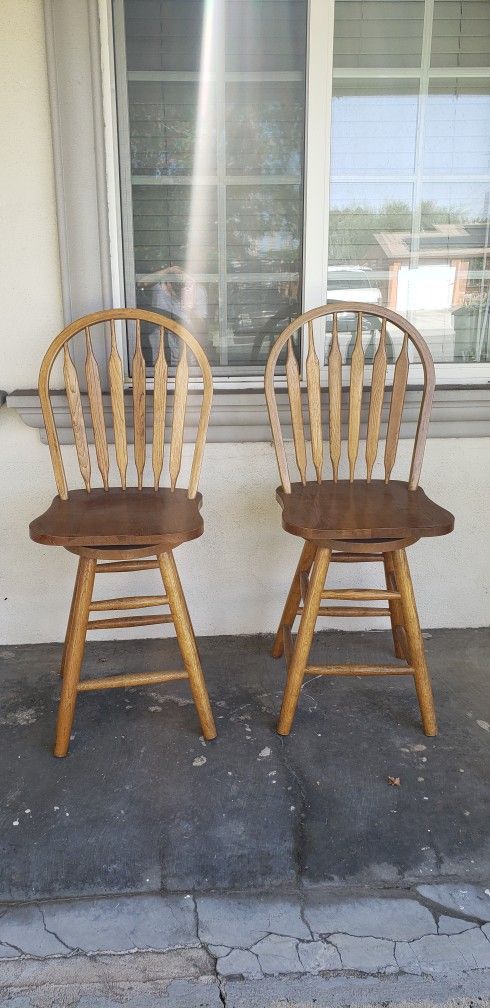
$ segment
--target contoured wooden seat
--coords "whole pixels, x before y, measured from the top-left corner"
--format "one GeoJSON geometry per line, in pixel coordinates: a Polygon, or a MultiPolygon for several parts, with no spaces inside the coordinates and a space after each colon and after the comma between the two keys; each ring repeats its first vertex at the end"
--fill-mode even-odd
{"type": "Polygon", "coordinates": [[[437,735],[435,710],[405,548],[423,537],[451,533],[455,521],[451,514],[428,498],[418,485],[435,383],[434,366],[428,347],[420,334],[408,321],[389,309],[357,303],[334,302],[304,313],[286,328],[271,348],[265,375],[265,390],[281,482],[277,492],[285,530],[306,540],[274,641],[273,656],[287,655],[288,675],[278,726],[278,734],[289,735],[305,674],[339,675],[408,674],[414,677],[425,734],[437,735]],[[405,660],[405,666],[343,665],[307,666],[317,616],[361,617],[365,615],[390,617],[396,658],[405,660]],[[411,355],[421,363],[424,377],[421,404],[408,482],[391,479],[398,447],[411,355]],[[370,561],[383,563],[386,588],[325,590],[326,573],[331,562],[352,563],[370,561]],[[275,371],[282,350],[286,348],[286,373],[295,455],[301,481],[292,483],[276,398],[275,371]],[[345,388],[338,322],[338,315],[354,321],[355,339],[345,388]],[[363,318],[366,314],[379,319],[379,333],[369,383],[366,366],[363,318]],[[307,331],[306,387],[304,404],[299,369],[293,349],[293,339],[305,326],[307,331]],[[361,412],[364,387],[368,393],[364,480],[356,477],[361,439],[361,412]],[[399,335],[400,350],[388,385],[387,324],[399,335]],[[389,403],[385,433],[384,478],[372,478],[380,446],[384,401],[389,403]],[[324,600],[389,603],[386,607],[321,605],[324,600]],[[324,443],[327,430],[331,477],[324,479],[324,443]],[[346,452],[342,459],[342,423],[347,427],[346,452]],[[297,614],[301,617],[294,645],[291,630],[297,614]],[[338,479],[342,462],[348,469],[348,479],[338,479]],[[309,436],[311,462],[308,458],[306,432],[309,436]],[[316,477],[308,479],[308,467],[316,477]]]}
{"type": "Polygon", "coordinates": [[[215,738],[216,730],[185,599],[172,552],[175,547],[203,534],[202,497],[197,489],[212,399],[212,376],[204,351],[194,337],[180,324],[155,312],[138,309],[112,309],[86,316],[68,325],[50,345],[40,368],[39,392],[58,492],[50,507],[30,524],[30,537],[41,544],[60,545],[80,557],[65,641],[61,672],[63,678],[54,752],[57,757],[67,755],[78,693],[90,690],[188,679],[205,739],[215,738]],[[153,625],[174,623],[185,669],[80,680],[86,630],[153,625]],[[51,398],[50,377],[58,355],[63,357],[63,374],[80,472],[85,488],[69,490],[51,398]],[[159,568],[165,594],[92,600],[95,574],[139,571],[159,568]],[[197,432],[187,487],[177,487],[182,462],[190,361],[197,368],[201,400],[197,432]],[[133,387],[131,407],[125,398],[122,360],[118,348],[116,324],[134,327],[133,387]],[[99,334],[98,357],[107,357],[115,456],[111,463],[98,361],[93,349],[99,334]],[[147,409],[146,366],[142,348],[142,323],[156,336],[158,347],[154,368],[153,411],[147,409]],[[172,410],[168,408],[169,369],[166,352],[169,331],[181,350],[175,372],[172,410]],[[89,618],[90,614],[161,608],[168,608],[170,612],[89,618]],[[86,424],[80,387],[83,379],[87,389],[90,427],[86,424]],[[147,447],[151,447],[151,486],[144,486],[147,447]],[[168,467],[170,487],[159,487],[165,461],[168,467]],[[80,344],[77,370],[71,348],[77,337],[80,344]],[[93,486],[94,460],[99,471],[101,486],[93,486]],[[120,487],[110,483],[114,469],[118,472],[120,487]],[[128,486],[128,469],[133,472],[135,486],[128,486]],[[89,429],[93,432],[94,450],[89,445],[89,429]],[[132,438],[133,453],[128,450],[132,438]]]}

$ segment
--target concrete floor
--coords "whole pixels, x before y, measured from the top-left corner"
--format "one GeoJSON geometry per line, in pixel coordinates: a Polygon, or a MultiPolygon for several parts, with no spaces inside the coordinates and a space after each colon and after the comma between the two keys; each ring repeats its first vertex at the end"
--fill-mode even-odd
{"type": "MultiPolygon", "coordinates": [[[[269,637],[203,638],[199,645],[220,736],[204,745],[186,683],[89,694],[79,699],[70,757],[58,761],[50,755],[59,685],[60,644],[0,648],[0,817],[0,1003],[19,1008],[64,1006],[243,1005],[255,1006],[414,1003],[424,996],[435,1003],[489,1004],[490,928],[488,807],[490,722],[487,677],[490,629],[435,631],[425,636],[441,731],[435,740],[422,735],[413,684],[409,679],[310,679],[304,687],[292,736],[282,740],[273,732],[284,681],[284,666],[271,658],[269,637]],[[400,787],[389,786],[388,776],[400,777],[400,787]]],[[[91,674],[173,667],[178,659],[173,640],[88,644],[85,665],[91,674]]],[[[312,661],[391,661],[391,638],[385,633],[344,634],[330,632],[316,634],[312,661]]]]}
{"type": "MultiPolygon", "coordinates": [[[[0,900],[15,900],[139,892],[269,888],[301,879],[309,883],[356,882],[389,883],[449,876],[479,881],[489,868],[488,805],[488,662],[490,630],[437,630],[425,639],[441,731],[435,740],[423,736],[412,681],[408,679],[311,679],[305,684],[293,733],[283,740],[273,732],[284,680],[284,665],[271,659],[269,637],[203,638],[199,644],[220,734],[214,743],[203,744],[186,683],[93,693],[79,698],[70,757],[58,761],[50,755],[59,685],[60,645],[1,647],[0,807],[3,854],[0,865],[0,900]],[[400,777],[401,787],[389,786],[388,776],[400,777]]],[[[174,640],[89,643],[85,666],[96,674],[175,666],[177,658],[174,640]]],[[[389,634],[316,634],[315,661],[389,660],[389,634]]]]}

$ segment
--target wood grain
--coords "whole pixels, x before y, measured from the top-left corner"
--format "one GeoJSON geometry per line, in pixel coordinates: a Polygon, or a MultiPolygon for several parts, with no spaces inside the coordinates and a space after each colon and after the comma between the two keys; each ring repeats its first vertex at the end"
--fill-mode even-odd
{"type": "Polygon", "coordinates": [[[160,328],[159,348],[154,368],[153,420],[152,464],[154,477],[154,489],[158,490],[163,465],[164,453],[165,423],[167,392],[168,370],[165,354],[164,339],[164,327],[160,328]]]}
{"type": "Polygon", "coordinates": [[[409,368],[408,345],[408,337],[405,333],[402,346],[395,367],[385,448],[385,479],[388,483],[394,465],[398,444],[409,368]]]}
{"type": "Polygon", "coordinates": [[[328,361],[329,412],[329,446],[334,483],[338,478],[338,470],[341,453],[341,424],[342,402],[342,361],[338,338],[338,328],[337,315],[334,313],[332,321],[332,338],[328,361]]]}
{"type": "Polygon", "coordinates": [[[312,458],[318,482],[321,482],[323,465],[323,437],[321,403],[320,365],[315,346],[313,327],[311,320],[308,324],[308,351],[306,363],[307,390],[311,441],[312,458]]]}
{"type": "Polygon", "coordinates": [[[117,346],[114,320],[110,319],[111,335],[111,349],[108,366],[109,381],[113,418],[115,445],[116,459],[120,475],[122,489],[125,489],[128,458],[125,411],[124,398],[124,382],[123,367],[117,346]]]}
{"type": "Polygon", "coordinates": [[[378,539],[382,540],[444,535],[453,530],[455,520],[450,513],[429,499],[420,487],[411,492],[407,483],[393,480],[386,484],[384,480],[373,480],[368,484],[360,479],[352,482],[343,480],[336,483],[325,481],[321,484],[311,481],[304,486],[299,483],[293,484],[289,495],[278,489],[277,496],[283,510],[283,527],[289,532],[311,541],[352,540],[355,544],[355,549],[359,549],[362,540],[378,539]]]}
{"type": "Polygon", "coordinates": [[[146,458],[146,368],[141,345],[140,321],[136,320],[136,340],[132,366],[133,392],[134,453],[137,474],[138,488],[141,489],[143,485],[143,476],[146,458]]]}
{"type": "Polygon", "coordinates": [[[64,359],[63,372],[75,443],[81,474],[88,492],[91,488],[91,467],[84,419],[77,374],[66,343],[64,349],[64,359]]]}
{"type": "Polygon", "coordinates": [[[366,444],[366,469],[367,481],[370,481],[378,450],[381,416],[384,398],[387,365],[386,342],[386,319],[383,318],[378,346],[373,363],[369,411],[366,444]]]}
{"type": "Polygon", "coordinates": [[[86,357],[85,368],[87,384],[87,390],[92,420],[92,425],[94,436],[96,456],[103,483],[104,489],[108,490],[109,480],[109,459],[106,428],[105,424],[99,368],[93,352],[90,330],[88,326],[85,331],[86,339],[86,357]]]}
{"type": "Polygon", "coordinates": [[[354,481],[355,469],[359,448],[361,405],[362,401],[364,366],[364,353],[362,341],[362,333],[363,315],[360,311],[357,316],[357,325],[356,340],[351,360],[349,402],[348,439],[348,453],[350,481],[354,481]]]}
{"type": "Polygon", "coordinates": [[[170,457],[169,468],[171,489],[174,490],[180,472],[183,444],[188,386],[188,370],[187,347],[183,345],[180,359],[176,370],[174,400],[170,449],[170,457]]]}
{"type": "Polygon", "coordinates": [[[304,430],[299,369],[292,345],[292,340],[288,340],[288,344],[286,364],[286,373],[294,443],[296,459],[302,483],[306,484],[306,448],[304,430]]]}

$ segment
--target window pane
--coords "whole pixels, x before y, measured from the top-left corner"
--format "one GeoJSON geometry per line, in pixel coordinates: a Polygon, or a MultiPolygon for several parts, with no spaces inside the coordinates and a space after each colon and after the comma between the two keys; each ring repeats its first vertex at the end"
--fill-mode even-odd
{"type": "MultiPolygon", "coordinates": [[[[382,41],[392,27],[398,38],[393,54],[416,37],[415,23],[422,18],[424,4],[396,3],[398,22],[390,21],[391,0],[371,2],[338,1],[334,46],[342,75],[333,81],[332,115],[328,298],[383,303],[408,317],[426,337],[436,362],[475,362],[489,360],[490,288],[489,216],[490,212],[490,76],[451,76],[451,67],[486,66],[481,54],[490,50],[490,4],[468,1],[436,0],[433,25],[427,24],[427,46],[432,32],[432,66],[440,69],[436,77],[424,72],[404,80],[396,77],[394,60],[382,63],[382,41]],[[392,65],[394,73],[381,80],[360,79],[355,72],[361,66],[384,67],[392,65]],[[380,12],[387,11],[388,23],[379,26],[380,35],[369,49],[373,22],[380,12]],[[380,62],[366,62],[367,52],[380,54],[380,62]],[[440,67],[447,66],[447,76],[441,76],[440,67]],[[350,37],[346,18],[350,12],[350,37]]],[[[345,336],[343,350],[348,355],[350,344],[345,336]]]]}
{"type": "Polygon", "coordinates": [[[425,174],[437,173],[483,175],[490,175],[490,78],[486,80],[472,79],[432,80],[430,84],[426,107],[426,126],[424,138],[424,154],[423,169],[425,174]]]}
{"type": "Polygon", "coordinates": [[[335,81],[333,86],[332,109],[331,164],[332,176],[348,174],[381,174],[412,173],[414,169],[418,96],[418,84],[412,81],[383,81],[377,82],[357,80],[353,81],[335,81]]]}
{"type": "Polygon", "coordinates": [[[431,67],[490,67],[490,51],[488,43],[490,35],[490,3],[486,0],[435,0],[432,39],[431,67]]]}
{"type": "MultiPolygon", "coordinates": [[[[128,298],[180,318],[202,342],[215,368],[237,374],[260,370],[280,320],[285,324],[301,311],[306,35],[307,0],[217,0],[211,4],[192,0],[124,0],[127,66],[118,70],[126,74],[131,182],[122,204],[132,207],[125,224],[131,239],[124,242],[128,298]]],[[[151,341],[147,340],[146,355],[151,365],[151,341]]]]}
{"type": "Polygon", "coordinates": [[[365,68],[404,67],[420,67],[421,58],[424,12],[424,0],[336,0],[335,7],[334,67],[365,68]]]}
{"type": "Polygon", "coordinates": [[[128,70],[143,71],[159,70],[172,71],[198,71],[200,66],[202,28],[204,0],[167,0],[163,3],[158,0],[126,0],[125,6],[126,22],[126,57],[128,70]]]}

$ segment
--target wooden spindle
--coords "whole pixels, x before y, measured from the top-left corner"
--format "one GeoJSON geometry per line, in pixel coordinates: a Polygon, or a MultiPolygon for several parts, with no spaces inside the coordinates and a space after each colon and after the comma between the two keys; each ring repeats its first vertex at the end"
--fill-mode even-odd
{"type": "Polygon", "coordinates": [[[351,361],[350,378],[349,405],[348,441],[349,477],[351,483],[354,479],[355,468],[359,447],[361,407],[363,386],[364,364],[364,353],[362,341],[362,311],[358,315],[356,339],[351,361]]]}
{"type": "Polygon", "coordinates": [[[136,323],[136,342],[132,365],[133,389],[133,412],[134,434],[134,456],[137,473],[138,489],[142,489],[143,481],[143,475],[146,457],[146,368],[141,345],[140,319],[136,323]]]}
{"type": "Polygon", "coordinates": [[[308,323],[308,353],[306,363],[307,388],[312,457],[319,484],[322,479],[323,455],[323,440],[321,408],[320,365],[315,346],[313,327],[311,319],[308,323]]]}
{"type": "Polygon", "coordinates": [[[183,444],[185,417],[188,387],[188,370],[187,347],[183,343],[180,360],[176,370],[172,427],[169,468],[171,488],[174,491],[180,470],[183,444]]]}
{"type": "Polygon", "coordinates": [[[157,491],[163,466],[166,403],[167,391],[168,369],[165,356],[164,337],[164,328],[161,326],[159,348],[157,358],[155,362],[154,373],[153,420],[153,433],[152,462],[154,477],[154,487],[157,491]]]}
{"type": "Polygon", "coordinates": [[[77,373],[70,355],[67,342],[64,346],[64,360],[63,371],[66,391],[80,470],[87,491],[90,492],[91,486],[90,482],[91,472],[90,458],[88,447],[77,373]]]}
{"type": "Polygon", "coordinates": [[[287,384],[290,406],[295,453],[302,484],[306,484],[306,449],[302,411],[300,379],[297,361],[293,350],[291,337],[288,342],[286,369],[287,384]]]}
{"type": "Polygon", "coordinates": [[[398,444],[409,370],[408,337],[405,332],[401,350],[395,366],[385,449],[385,482],[388,482],[394,465],[398,444]]]}
{"type": "Polygon", "coordinates": [[[342,399],[342,361],[338,338],[338,332],[337,313],[334,313],[332,323],[332,338],[328,361],[329,414],[329,448],[332,466],[334,483],[338,481],[338,470],[341,452],[341,421],[342,399]]]}
{"type": "Polygon", "coordinates": [[[113,417],[116,459],[120,475],[122,488],[126,489],[126,476],[128,461],[126,426],[124,398],[124,388],[123,365],[117,347],[114,320],[110,321],[111,332],[111,350],[108,367],[111,399],[113,417]]]}
{"type": "Polygon", "coordinates": [[[109,463],[109,457],[101,388],[99,368],[93,352],[90,330],[89,326],[85,329],[86,343],[86,357],[85,368],[87,384],[87,389],[91,413],[95,444],[96,456],[103,483],[104,489],[108,491],[109,463]]]}
{"type": "Polygon", "coordinates": [[[371,480],[372,471],[377,456],[382,409],[384,397],[387,364],[386,343],[386,320],[383,318],[378,347],[373,361],[372,378],[366,444],[366,458],[367,482],[371,480]]]}

